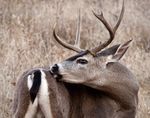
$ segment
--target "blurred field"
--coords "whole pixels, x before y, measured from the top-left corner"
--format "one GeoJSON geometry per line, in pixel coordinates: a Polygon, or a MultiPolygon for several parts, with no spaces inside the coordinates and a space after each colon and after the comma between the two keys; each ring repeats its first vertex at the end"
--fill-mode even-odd
{"type": "MultiPolygon", "coordinates": [[[[75,38],[76,24],[78,13],[78,9],[81,8],[82,15],[81,44],[82,48],[89,48],[97,45],[100,41],[102,42],[106,40],[109,35],[104,27],[92,14],[91,10],[93,9],[97,12],[101,10],[104,11],[104,15],[109,22],[113,25],[116,23],[117,17],[119,15],[122,4],[122,0],[64,0],[0,0],[0,118],[11,118],[11,106],[13,93],[15,87],[11,83],[16,81],[19,76],[26,70],[35,67],[40,67],[58,62],[64,59],[74,53],[62,47],[53,40],[52,31],[54,23],[57,22],[57,32],[66,42],[73,43],[75,38]]],[[[122,43],[132,38],[133,40],[131,46],[126,54],[121,61],[122,63],[127,65],[136,76],[140,84],[139,101],[139,106],[137,114],[137,118],[150,118],[150,0],[125,0],[125,12],[123,20],[117,32],[115,39],[112,44],[122,43]]]]}

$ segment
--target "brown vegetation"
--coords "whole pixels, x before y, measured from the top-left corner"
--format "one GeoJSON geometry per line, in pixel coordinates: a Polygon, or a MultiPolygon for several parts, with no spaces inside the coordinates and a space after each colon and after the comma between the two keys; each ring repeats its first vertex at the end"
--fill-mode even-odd
{"type": "MultiPolygon", "coordinates": [[[[99,10],[103,10],[105,16],[109,22],[113,25],[116,21],[122,4],[122,0],[75,0],[8,0],[0,0],[0,68],[0,113],[0,118],[7,118],[11,117],[11,108],[12,98],[15,87],[11,83],[15,82],[20,75],[26,70],[35,67],[41,67],[46,65],[50,65],[54,63],[62,60],[69,56],[69,55],[73,53],[65,49],[54,42],[52,34],[53,25],[56,21],[58,23],[57,27],[57,31],[60,36],[69,43],[73,43],[75,36],[76,26],[78,13],[78,9],[81,8],[82,14],[81,44],[83,48],[88,48],[96,45],[101,39],[102,43],[107,37],[107,33],[104,27],[92,14],[91,10],[93,9],[98,12],[99,10]]],[[[150,7],[150,0],[125,0],[125,12],[123,20],[116,34],[115,41],[114,39],[113,44],[122,43],[132,38],[133,42],[131,46],[121,62],[127,65],[135,75],[140,83],[139,102],[139,106],[137,116],[137,118],[150,118],[150,50],[150,7]]]]}

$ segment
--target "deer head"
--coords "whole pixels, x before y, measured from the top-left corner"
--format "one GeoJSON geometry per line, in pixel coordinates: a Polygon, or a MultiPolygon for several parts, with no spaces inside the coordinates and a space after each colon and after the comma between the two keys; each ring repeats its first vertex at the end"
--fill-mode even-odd
{"type": "Polygon", "coordinates": [[[78,54],[67,59],[61,63],[57,64],[54,65],[51,70],[53,74],[57,75],[57,78],[66,79],[63,81],[68,81],[69,79],[69,82],[77,83],[82,82],[95,78],[97,72],[98,73],[103,72],[106,68],[108,62],[117,61],[122,57],[128,48],[128,44],[132,41],[131,40],[122,45],[116,45],[108,49],[102,50],[105,48],[112,42],[115,36],[115,34],[120,24],[123,17],[124,11],[124,2],[122,8],[117,24],[116,22],[116,24],[113,28],[110,26],[104,17],[102,11],[100,15],[97,14],[93,11],[94,16],[100,20],[104,25],[108,31],[110,35],[110,37],[107,41],[100,45],[94,48],[86,50],[80,48],[80,25],[81,20],[80,13],[79,14],[78,24],[75,43],[76,44],[72,45],[65,43],[56,33],[55,28],[54,26],[53,34],[56,41],[66,48],[74,51],[78,53],[78,54]]]}

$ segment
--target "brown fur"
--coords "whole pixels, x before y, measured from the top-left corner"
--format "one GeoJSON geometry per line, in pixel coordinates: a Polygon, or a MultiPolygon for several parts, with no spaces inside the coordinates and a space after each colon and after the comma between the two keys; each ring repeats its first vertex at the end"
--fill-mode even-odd
{"type": "MultiPolygon", "coordinates": [[[[113,88],[106,88],[107,92],[103,89],[99,90],[97,90],[84,86],[85,85],[64,84],[61,82],[56,82],[56,81],[51,75],[48,71],[44,70],[49,86],[50,96],[51,105],[54,118],[106,118],[134,118],[137,104],[137,97],[133,98],[131,98],[131,102],[129,99],[127,102],[125,100],[125,105],[122,103],[124,103],[124,99],[130,98],[129,94],[128,93],[124,93],[124,91],[119,91],[123,93],[123,97],[119,98],[116,97],[120,96],[120,94],[114,93],[112,93],[117,91],[112,91],[113,88]]],[[[22,118],[24,117],[28,107],[30,98],[26,83],[26,77],[30,74],[37,69],[34,69],[24,73],[19,80],[17,84],[17,87],[15,95],[13,113],[16,114],[16,118],[22,118]]],[[[113,64],[108,64],[108,68],[112,71],[123,71],[127,72],[125,71],[127,70],[118,70],[117,66],[123,66],[117,63],[111,63],[113,64]]],[[[128,73],[128,75],[130,74],[132,73],[128,73]]]]}

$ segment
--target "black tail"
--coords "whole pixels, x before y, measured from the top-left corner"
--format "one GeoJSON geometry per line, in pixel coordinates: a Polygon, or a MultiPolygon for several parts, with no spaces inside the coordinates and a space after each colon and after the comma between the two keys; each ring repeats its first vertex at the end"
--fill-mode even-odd
{"type": "Polygon", "coordinates": [[[41,71],[39,70],[35,71],[34,74],[33,82],[32,86],[30,90],[30,95],[32,103],[33,103],[36,97],[40,87],[41,83],[41,71]]]}

